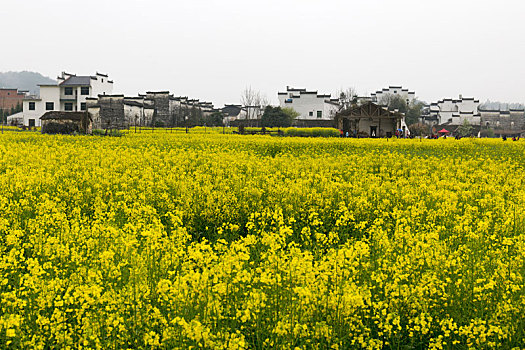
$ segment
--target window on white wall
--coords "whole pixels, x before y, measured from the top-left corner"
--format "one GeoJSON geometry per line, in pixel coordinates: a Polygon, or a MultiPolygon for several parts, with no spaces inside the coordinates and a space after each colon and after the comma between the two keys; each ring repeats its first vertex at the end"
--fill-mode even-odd
{"type": "Polygon", "coordinates": [[[73,88],[71,87],[65,87],[65,95],[73,95],[73,88]]]}
{"type": "Polygon", "coordinates": [[[46,102],[46,110],[51,111],[49,110],[54,110],[54,102],[46,102]]]}
{"type": "Polygon", "coordinates": [[[35,110],[35,102],[29,102],[29,110],[35,110]]]}
{"type": "Polygon", "coordinates": [[[313,111],[310,111],[309,114],[310,117],[313,117],[313,111]]]}
{"type": "Polygon", "coordinates": [[[81,95],[89,95],[89,87],[87,86],[83,87],[81,87],[81,95]]]}
{"type": "Polygon", "coordinates": [[[317,118],[322,118],[322,111],[317,111],[317,118]]]}
{"type": "Polygon", "coordinates": [[[81,110],[84,111],[86,110],[86,103],[81,103],[81,110]]]}
{"type": "Polygon", "coordinates": [[[65,103],[65,111],[73,111],[73,103],[65,103]]]}

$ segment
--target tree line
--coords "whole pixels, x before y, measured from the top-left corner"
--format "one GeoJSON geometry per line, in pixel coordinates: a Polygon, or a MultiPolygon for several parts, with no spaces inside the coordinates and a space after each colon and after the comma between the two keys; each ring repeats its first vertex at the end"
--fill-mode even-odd
{"type": "Polygon", "coordinates": [[[2,108],[2,106],[0,106],[0,113],[3,117],[4,120],[3,121],[4,123],[7,122],[7,117],[23,111],[23,106],[19,101],[16,106],[12,106],[11,108],[2,108]]]}

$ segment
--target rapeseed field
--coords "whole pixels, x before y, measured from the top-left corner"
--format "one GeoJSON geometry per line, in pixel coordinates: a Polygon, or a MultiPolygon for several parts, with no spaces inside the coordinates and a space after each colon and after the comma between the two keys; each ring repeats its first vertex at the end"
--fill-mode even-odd
{"type": "Polygon", "coordinates": [[[155,133],[128,134],[119,138],[84,136],[54,136],[12,132],[0,136],[0,348],[33,349],[205,348],[210,349],[457,349],[525,348],[525,143],[497,140],[373,140],[290,138],[209,134],[155,133]]]}

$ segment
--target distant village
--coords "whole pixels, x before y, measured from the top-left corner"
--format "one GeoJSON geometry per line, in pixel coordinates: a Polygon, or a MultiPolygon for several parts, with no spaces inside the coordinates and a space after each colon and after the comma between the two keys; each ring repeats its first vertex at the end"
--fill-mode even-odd
{"type": "MultiPolygon", "coordinates": [[[[245,126],[260,127],[265,108],[261,103],[231,104],[218,108],[212,103],[185,96],[177,96],[167,91],[147,91],[137,96],[127,96],[113,93],[113,82],[108,75],[97,72],[93,75],[83,76],[63,72],[56,78],[56,83],[39,85],[39,95],[34,95],[16,88],[0,88],[0,109],[17,112],[7,116],[7,124],[24,128],[47,127],[50,131],[52,125],[69,125],[74,130],[82,130],[90,134],[93,129],[127,129],[135,127],[189,127],[201,125],[214,126],[245,126]]],[[[478,99],[471,97],[444,98],[429,104],[421,105],[408,123],[408,109],[417,102],[415,92],[399,86],[389,86],[366,96],[348,96],[343,93],[338,96],[287,86],[285,91],[277,92],[279,107],[294,110],[295,116],[292,125],[298,127],[332,127],[340,130],[342,136],[355,137],[409,137],[414,135],[429,136],[458,135],[484,137],[517,137],[525,135],[525,111],[523,107],[514,108],[506,106],[483,106],[478,99]],[[401,101],[401,105],[392,104],[392,100],[401,101]]]]}

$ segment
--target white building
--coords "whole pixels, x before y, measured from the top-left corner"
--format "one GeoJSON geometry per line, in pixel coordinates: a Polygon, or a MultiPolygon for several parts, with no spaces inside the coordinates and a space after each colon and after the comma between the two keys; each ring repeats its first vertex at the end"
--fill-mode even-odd
{"type": "Polygon", "coordinates": [[[287,91],[278,93],[279,102],[281,108],[292,108],[300,115],[295,119],[302,120],[333,120],[339,108],[338,99],[331,99],[331,95],[321,95],[316,91],[308,91],[305,89],[296,89],[287,87],[287,91]]]}
{"type": "Polygon", "coordinates": [[[375,92],[371,94],[372,101],[377,103],[382,104],[387,96],[392,95],[396,95],[400,96],[403,100],[411,102],[415,100],[416,96],[414,91],[410,91],[407,89],[405,89],[401,86],[389,86],[388,88],[384,88],[375,92]]]}
{"type": "Polygon", "coordinates": [[[39,96],[33,96],[25,98],[23,102],[23,109],[21,121],[26,126],[40,126],[40,117],[45,113],[49,111],[82,111],[87,110],[86,99],[90,97],[94,97],[101,95],[111,94],[113,89],[113,81],[109,80],[108,76],[97,72],[95,76],[77,76],[73,74],[62,72],[61,76],[57,77],[57,84],[45,84],[39,85],[40,91],[39,96]]]}
{"type": "Polygon", "coordinates": [[[443,124],[447,123],[453,125],[461,125],[466,121],[472,125],[479,125],[481,120],[479,112],[480,101],[473,98],[465,98],[460,95],[458,99],[446,98],[434,103],[430,104],[429,109],[429,115],[424,119],[432,120],[437,124],[443,124]]]}

